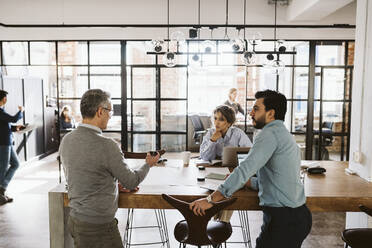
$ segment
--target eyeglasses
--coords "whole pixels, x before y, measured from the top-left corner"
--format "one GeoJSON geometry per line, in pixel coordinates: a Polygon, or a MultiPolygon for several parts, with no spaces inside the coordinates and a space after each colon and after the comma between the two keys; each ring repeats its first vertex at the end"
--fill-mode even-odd
{"type": "Polygon", "coordinates": [[[111,109],[105,107],[101,107],[104,109],[108,111],[111,118],[112,114],[113,116],[114,111],[111,109]]]}

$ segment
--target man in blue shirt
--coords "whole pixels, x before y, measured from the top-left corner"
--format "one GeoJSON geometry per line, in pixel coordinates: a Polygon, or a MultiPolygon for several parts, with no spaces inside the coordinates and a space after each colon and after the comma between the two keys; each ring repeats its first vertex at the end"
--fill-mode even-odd
{"type": "Polygon", "coordinates": [[[283,124],[287,106],[287,101],[284,95],[270,90],[256,92],[255,96],[256,100],[251,115],[254,127],[262,130],[255,138],[251,149],[248,155],[217,190],[207,197],[193,202],[190,207],[196,215],[204,215],[206,209],[212,207],[213,203],[229,197],[245,185],[257,190],[260,202],[263,209],[263,223],[260,234],[256,241],[256,248],[265,248],[278,247],[295,248],[300,247],[303,241],[311,230],[312,220],[311,214],[305,203],[306,199],[304,192],[304,187],[300,179],[300,151],[294,139],[283,124]],[[257,178],[252,176],[257,173],[257,178]]]}
{"type": "Polygon", "coordinates": [[[19,111],[13,116],[9,115],[3,108],[7,101],[7,96],[8,92],[0,90],[0,206],[8,202],[12,202],[13,199],[5,195],[5,191],[7,187],[15,172],[19,166],[19,161],[16,153],[13,148],[12,143],[12,131],[19,131],[22,125],[13,126],[9,125],[16,122],[22,118],[23,107],[21,106],[18,107],[19,111]]]}

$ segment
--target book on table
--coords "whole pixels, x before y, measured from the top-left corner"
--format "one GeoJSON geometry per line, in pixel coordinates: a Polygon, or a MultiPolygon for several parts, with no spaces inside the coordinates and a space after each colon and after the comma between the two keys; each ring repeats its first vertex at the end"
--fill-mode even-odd
{"type": "Polygon", "coordinates": [[[221,166],[222,164],[222,160],[209,160],[211,161],[203,160],[199,160],[195,161],[195,164],[198,166],[221,166]]]}

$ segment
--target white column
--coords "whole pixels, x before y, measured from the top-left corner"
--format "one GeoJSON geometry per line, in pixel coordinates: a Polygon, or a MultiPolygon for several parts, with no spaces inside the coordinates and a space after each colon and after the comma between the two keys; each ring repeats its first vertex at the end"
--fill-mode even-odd
{"type": "MultiPolygon", "coordinates": [[[[358,175],[364,179],[372,182],[372,1],[368,0],[358,0],[357,3],[355,49],[355,55],[352,92],[351,133],[350,146],[350,159],[349,168],[357,172],[358,175]]],[[[371,218],[368,218],[366,214],[356,213],[347,213],[346,218],[346,227],[372,227],[371,218]]]]}
{"type": "Polygon", "coordinates": [[[366,0],[358,0],[357,2],[355,55],[352,92],[351,132],[350,147],[350,168],[356,171],[358,175],[372,183],[372,108],[372,1],[366,0]],[[359,160],[357,159],[358,154],[361,155],[359,160]]]}

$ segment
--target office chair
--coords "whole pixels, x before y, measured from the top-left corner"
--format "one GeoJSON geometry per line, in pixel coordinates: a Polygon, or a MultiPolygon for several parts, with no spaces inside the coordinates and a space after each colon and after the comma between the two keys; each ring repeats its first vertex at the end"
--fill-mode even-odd
{"type": "Polygon", "coordinates": [[[176,239],[180,244],[180,248],[182,243],[184,248],[188,244],[200,247],[204,245],[211,245],[215,248],[221,247],[221,245],[232,235],[232,228],[230,223],[215,221],[209,222],[212,216],[223,209],[234,203],[238,199],[233,198],[216,203],[213,207],[207,210],[205,216],[196,216],[189,208],[189,203],[180,200],[165,194],[162,194],[163,199],[167,201],[172,206],[181,212],[185,219],[177,223],[174,229],[174,234],[176,239]]]}
{"type": "MultiPolygon", "coordinates": [[[[345,243],[345,248],[351,247],[352,248],[368,248],[372,247],[372,228],[353,228],[351,229],[345,229],[342,233],[342,238],[345,243]]],[[[372,209],[361,205],[359,207],[361,211],[372,217],[372,209]]]]}
{"type": "MultiPolygon", "coordinates": [[[[321,139],[317,138],[314,139],[315,151],[315,155],[314,159],[317,160],[329,160],[329,152],[327,148],[325,147],[330,146],[332,146],[333,142],[333,133],[332,129],[334,124],[334,122],[323,122],[322,125],[322,130],[321,139]],[[320,143],[319,140],[321,140],[321,147],[319,148],[320,143]],[[319,157],[319,153],[318,149],[320,149],[320,155],[319,157]]],[[[319,130],[317,130],[313,132],[315,133],[313,134],[320,134],[319,130]]]]}
{"type": "Polygon", "coordinates": [[[334,124],[334,122],[323,122],[322,125],[322,145],[327,146],[328,146],[332,145],[333,139],[333,133],[332,129],[334,124]]]}
{"type": "MultiPolygon", "coordinates": [[[[162,244],[162,247],[170,248],[169,238],[168,233],[165,212],[163,209],[154,209],[157,224],[153,226],[133,226],[134,220],[133,222],[134,214],[134,209],[128,209],[128,214],[126,226],[123,238],[123,244],[125,248],[133,246],[147,246],[157,244],[162,244]],[[143,229],[146,228],[157,228],[159,232],[160,237],[160,241],[149,242],[141,243],[132,243],[132,235],[133,229],[143,229]]],[[[124,152],[124,157],[128,159],[128,158],[135,159],[145,159],[147,154],[148,153],[132,152],[124,152]]],[[[158,150],[159,154],[162,155],[165,153],[165,150],[158,150]]]]}
{"type": "Polygon", "coordinates": [[[202,141],[203,136],[207,131],[204,127],[200,117],[199,115],[190,115],[190,117],[192,124],[194,128],[194,131],[193,138],[196,144],[200,144],[202,141]]]}

